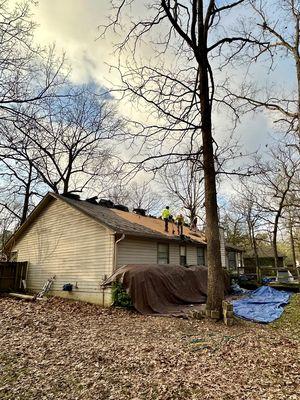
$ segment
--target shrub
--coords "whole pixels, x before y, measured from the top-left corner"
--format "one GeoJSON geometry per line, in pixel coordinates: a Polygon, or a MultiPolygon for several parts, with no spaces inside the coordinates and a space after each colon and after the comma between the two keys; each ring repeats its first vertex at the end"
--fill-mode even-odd
{"type": "Polygon", "coordinates": [[[120,282],[114,282],[112,286],[112,293],[113,305],[115,306],[127,308],[132,308],[133,306],[131,299],[127,292],[125,290],[123,286],[120,282]]]}

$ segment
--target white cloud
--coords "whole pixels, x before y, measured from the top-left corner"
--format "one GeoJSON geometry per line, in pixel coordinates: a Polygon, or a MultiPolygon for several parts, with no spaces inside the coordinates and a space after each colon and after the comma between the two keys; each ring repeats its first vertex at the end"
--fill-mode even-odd
{"type": "MultiPolygon", "coordinates": [[[[72,78],[75,83],[84,83],[90,81],[109,86],[118,83],[118,76],[107,64],[117,65],[117,60],[115,50],[113,46],[120,38],[110,30],[105,39],[95,40],[99,35],[98,26],[106,23],[110,10],[110,0],[51,0],[40,0],[35,12],[35,19],[39,25],[36,36],[36,40],[43,44],[55,42],[60,51],[65,50],[72,69],[72,78]]],[[[272,130],[271,119],[262,114],[256,114],[254,118],[250,116],[243,118],[237,130],[237,134],[241,139],[244,148],[251,152],[270,142],[270,134],[272,130]]],[[[228,136],[230,122],[227,115],[222,112],[214,114],[214,124],[218,133],[218,137],[228,136]]],[[[121,113],[129,115],[138,115],[140,119],[150,117],[145,109],[137,112],[133,104],[123,103],[120,106],[121,113]]],[[[146,58],[151,57],[151,47],[149,43],[138,50],[146,58]]],[[[136,15],[142,11],[142,0],[139,0],[132,15],[136,15]]],[[[242,80],[241,70],[232,71],[232,75],[236,74],[236,78],[242,80]]],[[[228,190],[232,191],[229,182],[228,190]]]]}

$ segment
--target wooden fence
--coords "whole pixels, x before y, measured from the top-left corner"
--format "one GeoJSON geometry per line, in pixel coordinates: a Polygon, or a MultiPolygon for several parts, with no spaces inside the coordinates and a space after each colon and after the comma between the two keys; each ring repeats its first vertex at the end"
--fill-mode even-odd
{"type": "Polygon", "coordinates": [[[27,270],[28,266],[27,262],[0,262],[0,292],[18,291],[23,288],[22,280],[26,280],[27,274],[27,270]]]}

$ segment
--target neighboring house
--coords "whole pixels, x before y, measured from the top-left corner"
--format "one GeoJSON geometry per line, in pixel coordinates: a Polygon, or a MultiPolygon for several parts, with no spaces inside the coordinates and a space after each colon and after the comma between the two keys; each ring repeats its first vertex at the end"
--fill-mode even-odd
{"type": "MultiPolygon", "coordinates": [[[[57,194],[49,193],[34,210],[25,222],[7,242],[6,248],[16,260],[29,262],[29,270],[27,280],[27,287],[34,292],[40,290],[47,279],[52,276],[56,276],[52,289],[52,294],[103,304],[110,304],[110,290],[103,291],[101,285],[104,279],[112,274],[115,269],[125,264],[161,264],[206,265],[206,239],[202,232],[192,233],[188,227],[184,227],[184,239],[172,233],[172,223],[168,233],[164,233],[164,222],[160,219],[105,207],[82,200],[77,200],[57,194]],[[74,286],[72,292],[63,292],[62,287],[69,282],[74,286]]],[[[221,235],[222,251],[222,263],[226,268],[226,252],[224,242],[224,235],[221,235]]],[[[241,255],[241,250],[229,248],[230,259],[233,259],[232,253],[241,255]]]]}
{"type": "Polygon", "coordinates": [[[229,243],[226,243],[225,248],[226,246],[226,269],[233,273],[239,274],[243,274],[244,272],[243,251],[243,249],[229,243]]]}
{"type": "MultiPolygon", "coordinates": [[[[258,248],[259,266],[262,267],[274,267],[274,250],[270,247],[266,248],[258,248]]],[[[244,261],[245,274],[246,273],[256,273],[255,253],[252,251],[245,253],[243,257],[244,261]]],[[[278,256],[278,265],[281,269],[284,265],[284,258],[285,256],[281,253],[279,251],[278,256]]]]}

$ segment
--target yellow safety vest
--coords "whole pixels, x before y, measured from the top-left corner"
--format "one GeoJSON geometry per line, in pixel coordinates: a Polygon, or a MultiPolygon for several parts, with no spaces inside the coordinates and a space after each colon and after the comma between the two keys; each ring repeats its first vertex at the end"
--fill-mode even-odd
{"type": "Polygon", "coordinates": [[[162,212],[162,218],[164,219],[168,219],[170,215],[170,210],[166,209],[165,208],[162,212]]]}
{"type": "Polygon", "coordinates": [[[178,223],[182,223],[183,225],[184,221],[184,217],[179,215],[177,217],[176,215],[176,220],[178,223]]]}

